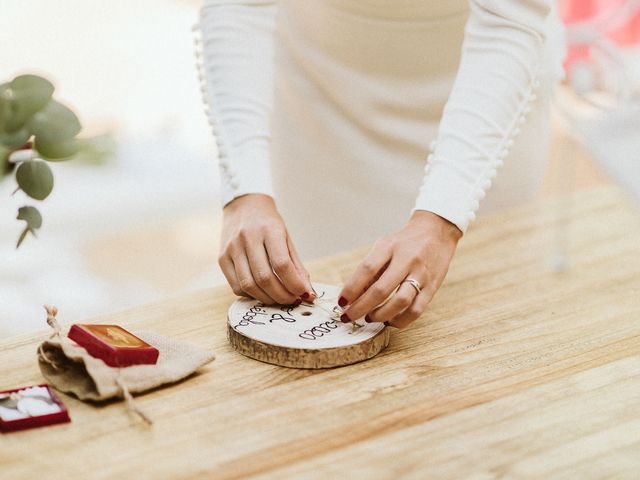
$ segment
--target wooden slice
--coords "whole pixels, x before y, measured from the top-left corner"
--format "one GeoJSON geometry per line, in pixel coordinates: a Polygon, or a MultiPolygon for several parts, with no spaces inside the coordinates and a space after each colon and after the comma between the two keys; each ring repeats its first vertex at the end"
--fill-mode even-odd
{"type": "Polygon", "coordinates": [[[389,332],[383,323],[366,323],[361,319],[357,321],[359,328],[354,329],[351,324],[346,324],[332,318],[331,311],[336,304],[336,299],[340,289],[336,286],[314,283],[318,298],[313,306],[303,304],[296,307],[288,306],[265,306],[257,300],[244,298],[236,300],[229,309],[227,331],[229,340],[234,349],[244,355],[257,360],[286,367],[318,369],[347,365],[372,358],[389,344],[389,332]]]}

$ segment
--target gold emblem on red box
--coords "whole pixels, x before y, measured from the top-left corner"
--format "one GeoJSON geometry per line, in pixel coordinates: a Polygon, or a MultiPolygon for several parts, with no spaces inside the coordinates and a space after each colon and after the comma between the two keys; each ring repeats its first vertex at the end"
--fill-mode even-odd
{"type": "Polygon", "coordinates": [[[116,348],[134,348],[151,347],[150,345],[119,326],[115,325],[98,325],[86,324],[81,326],[83,328],[103,341],[116,348]]]}

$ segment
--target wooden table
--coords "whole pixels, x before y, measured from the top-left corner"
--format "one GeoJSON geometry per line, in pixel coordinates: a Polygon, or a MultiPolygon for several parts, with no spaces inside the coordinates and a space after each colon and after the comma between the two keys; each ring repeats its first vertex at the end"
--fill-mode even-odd
{"type": "MultiPolygon", "coordinates": [[[[389,349],[371,361],[332,370],[309,371],[280,368],[245,358],[231,350],[225,337],[225,313],[234,296],[224,286],[93,320],[119,323],[130,329],[150,329],[214,349],[219,358],[188,381],[138,397],[139,405],[156,420],[152,428],[131,422],[120,402],[95,407],[62,395],[74,419],[70,424],[0,436],[0,475],[3,479],[48,478],[343,478],[626,478],[640,478],[640,215],[630,210],[616,190],[604,189],[575,196],[570,243],[572,268],[558,275],[549,268],[554,210],[549,203],[482,220],[471,229],[463,241],[446,282],[423,318],[407,330],[393,332],[389,349]]],[[[35,347],[46,333],[3,339],[0,344],[1,386],[7,388],[42,382],[35,360],[35,347]]],[[[367,250],[361,250],[316,262],[311,268],[315,280],[341,283],[367,250]]]]}

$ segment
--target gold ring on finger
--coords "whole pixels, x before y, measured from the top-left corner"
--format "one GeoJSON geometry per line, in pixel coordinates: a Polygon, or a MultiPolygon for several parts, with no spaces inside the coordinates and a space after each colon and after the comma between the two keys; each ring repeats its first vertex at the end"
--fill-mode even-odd
{"type": "Polygon", "coordinates": [[[416,290],[417,294],[420,294],[422,288],[420,284],[416,279],[409,277],[408,277],[401,283],[408,283],[416,290]]]}

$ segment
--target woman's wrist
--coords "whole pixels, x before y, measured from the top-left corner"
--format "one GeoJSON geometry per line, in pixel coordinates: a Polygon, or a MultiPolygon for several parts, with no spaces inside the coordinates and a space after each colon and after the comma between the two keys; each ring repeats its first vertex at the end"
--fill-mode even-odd
{"type": "Polygon", "coordinates": [[[456,245],[464,233],[460,230],[456,225],[444,218],[432,212],[424,210],[415,210],[411,216],[409,223],[412,227],[424,230],[424,232],[433,235],[435,234],[442,238],[446,238],[452,240],[456,245]]]}
{"type": "Polygon", "coordinates": [[[253,193],[242,195],[235,198],[223,207],[223,212],[230,213],[237,210],[247,208],[272,208],[276,211],[275,200],[270,196],[265,194],[253,193]]]}

